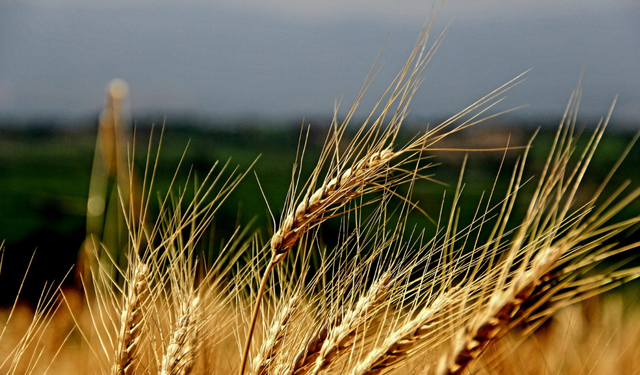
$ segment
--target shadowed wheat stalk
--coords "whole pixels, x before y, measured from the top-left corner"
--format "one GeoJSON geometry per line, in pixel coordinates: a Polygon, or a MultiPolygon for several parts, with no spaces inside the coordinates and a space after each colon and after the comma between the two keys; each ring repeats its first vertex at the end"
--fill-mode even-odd
{"type": "MultiPolygon", "coordinates": [[[[567,107],[566,121],[559,129],[540,182],[531,202],[526,216],[519,227],[495,281],[482,293],[488,296],[487,302],[476,308],[476,315],[455,339],[452,351],[442,358],[438,372],[444,374],[460,374],[483,353],[490,344],[503,336],[519,322],[529,317],[535,310],[543,309],[553,295],[569,300],[587,292],[602,288],[616,280],[610,279],[603,283],[598,280],[589,280],[580,288],[574,288],[573,292],[560,293],[561,289],[578,276],[585,267],[591,269],[598,262],[591,256],[588,263],[580,262],[588,254],[598,254],[603,260],[618,252],[636,248],[638,244],[615,249],[615,244],[606,244],[607,240],[638,222],[638,218],[603,228],[606,218],[614,217],[626,204],[618,205],[608,209],[609,202],[605,202],[596,210],[595,203],[607,182],[607,178],[590,202],[571,213],[570,209],[575,200],[575,195],[609,119],[610,115],[599,125],[573,168],[569,168],[569,161],[574,151],[573,126],[580,94],[579,88],[567,107]],[[588,216],[591,211],[598,212],[597,216],[588,216]]],[[[636,189],[624,200],[629,202],[640,196],[640,190],[636,189]]],[[[636,275],[629,275],[632,280],[636,275]]],[[[519,182],[514,186],[517,190],[519,182]]],[[[538,315],[538,319],[546,315],[538,315]]]]}

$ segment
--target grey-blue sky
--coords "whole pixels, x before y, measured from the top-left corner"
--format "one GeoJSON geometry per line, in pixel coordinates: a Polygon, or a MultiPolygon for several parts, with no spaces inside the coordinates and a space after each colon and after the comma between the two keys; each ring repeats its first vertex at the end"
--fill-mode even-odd
{"type": "MultiPolygon", "coordinates": [[[[431,2],[412,0],[393,2],[360,0],[347,2],[335,0],[309,1],[285,0],[202,1],[190,0],[178,3],[166,1],[77,0],[11,1],[0,4],[0,115],[80,115],[95,112],[102,105],[105,83],[118,76],[130,82],[133,108],[160,114],[182,112],[218,116],[252,115],[272,117],[330,116],[334,101],[344,93],[347,104],[354,98],[383,41],[387,40],[382,56],[383,70],[363,106],[373,102],[403,63],[431,7],[431,2]]],[[[442,46],[425,73],[426,80],[412,106],[412,115],[439,116],[453,113],[523,71],[531,69],[526,82],[511,92],[506,106],[530,105],[521,115],[558,116],[585,65],[583,114],[603,115],[616,93],[620,95],[615,118],[629,122],[640,119],[640,3],[631,0],[601,1],[452,1],[446,2],[435,26],[437,35],[455,15],[442,46]]]]}

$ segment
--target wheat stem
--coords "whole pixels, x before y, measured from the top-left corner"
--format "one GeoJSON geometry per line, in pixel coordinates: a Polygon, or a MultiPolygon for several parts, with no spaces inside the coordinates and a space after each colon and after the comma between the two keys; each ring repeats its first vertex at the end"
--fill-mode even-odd
{"type": "Polygon", "coordinates": [[[260,305],[270,274],[277,263],[272,260],[269,264],[265,270],[258,292],[254,308],[252,315],[252,319],[250,324],[246,343],[243,352],[241,362],[241,366],[239,371],[239,375],[243,375],[246,368],[246,364],[250,349],[253,333],[255,329],[255,325],[257,320],[257,316],[259,312],[260,305]]]}

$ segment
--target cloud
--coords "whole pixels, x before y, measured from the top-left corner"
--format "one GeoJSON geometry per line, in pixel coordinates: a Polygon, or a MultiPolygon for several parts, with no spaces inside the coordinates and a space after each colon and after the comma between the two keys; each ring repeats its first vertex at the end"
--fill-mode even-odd
{"type": "MultiPolygon", "coordinates": [[[[219,114],[257,113],[262,114],[308,115],[331,112],[334,99],[345,92],[347,101],[356,93],[381,46],[387,40],[380,61],[385,66],[369,94],[375,101],[377,88],[383,90],[405,58],[432,5],[429,1],[403,0],[388,2],[379,0],[315,1],[272,0],[267,3],[255,0],[215,1],[183,0],[180,4],[163,0],[46,0],[15,0],[12,13],[0,5],[0,114],[11,112],[35,113],[43,110],[61,113],[97,111],[104,101],[104,85],[116,76],[130,81],[133,108],[153,110],[180,109],[219,114]]],[[[586,63],[584,110],[599,114],[607,110],[595,107],[600,102],[606,107],[615,94],[620,94],[619,104],[626,116],[638,116],[632,104],[639,102],[637,89],[640,76],[635,63],[640,60],[637,20],[640,15],[638,3],[628,12],[629,2],[618,0],[605,12],[600,2],[567,0],[524,2],[448,0],[433,32],[436,37],[455,13],[456,18],[426,74],[425,87],[415,99],[412,115],[440,115],[456,111],[503,82],[532,67],[527,83],[510,94],[511,104],[531,104],[530,112],[559,113],[586,63]]]]}
{"type": "MultiPolygon", "coordinates": [[[[431,10],[440,8],[440,1],[411,0],[286,0],[180,0],[180,7],[229,8],[251,13],[257,13],[273,17],[281,17],[315,23],[355,18],[366,18],[384,22],[424,21],[431,10]]],[[[524,0],[451,0],[442,2],[441,15],[448,18],[454,17],[466,20],[488,20],[507,17],[514,19],[522,18],[560,16],[579,16],[583,14],[595,14],[628,7],[638,7],[637,1],[629,0],[613,0],[609,1],[593,0],[542,0],[536,1],[524,0]]],[[[37,6],[61,7],[132,8],[163,6],[176,4],[176,0],[25,0],[25,2],[37,6]]]]}

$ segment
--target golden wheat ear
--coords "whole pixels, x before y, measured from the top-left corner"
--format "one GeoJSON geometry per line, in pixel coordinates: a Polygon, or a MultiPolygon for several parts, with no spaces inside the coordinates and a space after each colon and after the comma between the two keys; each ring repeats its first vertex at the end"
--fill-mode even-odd
{"type": "Polygon", "coordinates": [[[340,323],[339,319],[329,325],[320,327],[315,334],[306,344],[303,350],[298,353],[293,362],[293,364],[286,373],[290,375],[304,375],[308,373],[318,357],[323,344],[327,338],[329,329],[340,323]]]}
{"type": "Polygon", "coordinates": [[[149,269],[147,265],[143,263],[137,263],[134,268],[131,279],[128,283],[128,290],[123,303],[123,307],[120,322],[121,326],[117,337],[116,348],[114,355],[112,370],[112,375],[133,375],[136,371],[140,344],[142,340],[142,335],[144,323],[143,310],[146,300],[148,289],[148,283],[149,269]]]}
{"type": "Polygon", "coordinates": [[[462,302],[461,288],[454,288],[446,292],[442,292],[429,303],[413,318],[397,326],[388,336],[371,348],[367,355],[354,366],[350,373],[352,375],[375,375],[388,372],[395,369],[422,349],[434,346],[434,336],[439,326],[444,325],[451,314],[453,308],[462,302]]]}
{"type": "Polygon", "coordinates": [[[173,331],[162,360],[160,375],[187,375],[191,374],[195,360],[195,354],[197,351],[197,332],[199,315],[198,312],[200,303],[200,299],[196,296],[182,306],[180,315],[173,331]]]}
{"type": "MultiPolygon", "coordinates": [[[[385,94],[373,111],[371,116],[382,106],[381,113],[371,127],[365,122],[350,145],[343,151],[338,149],[346,127],[370,81],[368,76],[359,95],[342,125],[338,126],[335,119],[312,175],[302,188],[298,188],[296,172],[292,177],[291,186],[285,201],[285,207],[280,224],[269,242],[271,251],[271,260],[265,270],[257,295],[243,353],[239,374],[243,375],[248,357],[260,305],[269,276],[274,267],[282,261],[303,236],[329,218],[340,214],[339,210],[355,199],[368,193],[388,190],[394,184],[388,178],[390,170],[389,162],[400,154],[393,151],[393,142],[407,111],[407,107],[420,81],[420,75],[437,47],[432,48],[427,55],[422,55],[432,22],[423,31],[403,68],[385,94]],[[322,183],[321,174],[326,166],[330,169],[322,183]],[[388,113],[391,118],[387,127],[383,130],[384,123],[388,113]],[[391,108],[397,103],[397,111],[391,108]]],[[[442,38],[437,38],[436,47],[440,42],[442,38]]]]}
{"type": "Polygon", "coordinates": [[[380,276],[365,294],[361,296],[353,307],[339,316],[339,322],[328,329],[327,336],[322,345],[311,368],[307,373],[311,375],[321,374],[328,370],[330,366],[338,361],[340,357],[349,353],[349,350],[356,340],[358,328],[362,329],[366,322],[370,320],[372,315],[383,305],[392,281],[391,273],[387,272],[380,276]]]}
{"type": "Polygon", "coordinates": [[[611,208],[604,210],[613,200],[607,200],[601,208],[595,209],[595,202],[602,190],[598,190],[593,200],[571,212],[580,183],[606,126],[606,121],[598,127],[588,142],[585,149],[573,166],[569,163],[575,148],[573,129],[577,107],[575,94],[568,107],[568,112],[559,129],[540,182],[533,196],[526,215],[509,244],[503,260],[493,270],[495,275],[488,279],[487,288],[480,296],[478,307],[467,324],[455,337],[451,350],[441,358],[438,374],[461,374],[479,358],[490,345],[505,335],[519,323],[530,318],[535,311],[544,310],[538,317],[547,317],[554,309],[550,305],[557,302],[558,297],[566,302],[579,300],[578,295],[586,291],[605,290],[604,286],[635,278],[638,270],[619,274],[620,278],[610,277],[583,280],[581,287],[571,292],[562,292],[571,289],[572,282],[593,267],[594,262],[635,248],[639,245],[618,246],[610,240],[636,223],[639,218],[605,226],[605,222],[640,195],[639,188],[611,208]]]}
{"type": "Polygon", "coordinates": [[[265,375],[274,373],[276,358],[284,343],[287,334],[287,330],[301,301],[299,296],[294,295],[286,300],[283,306],[280,307],[269,327],[264,341],[261,346],[259,351],[252,361],[251,366],[252,367],[251,374],[256,375],[265,375]]]}
{"type": "Polygon", "coordinates": [[[304,233],[308,232],[310,228],[316,226],[338,208],[350,200],[362,195],[361,191],[357,188],[370,184],[374,181],[379,179],[387,174],[386,165],[395,155],[389,148],[380,152],[376,152],[366,158],[361,160],[352,167],[347,169],[338,176],[333,178],[302,201],[296,207],[284,220],[282,225],[273,236],[270,243],[273,258],[275,263],[279,263],[304,233]]]}

